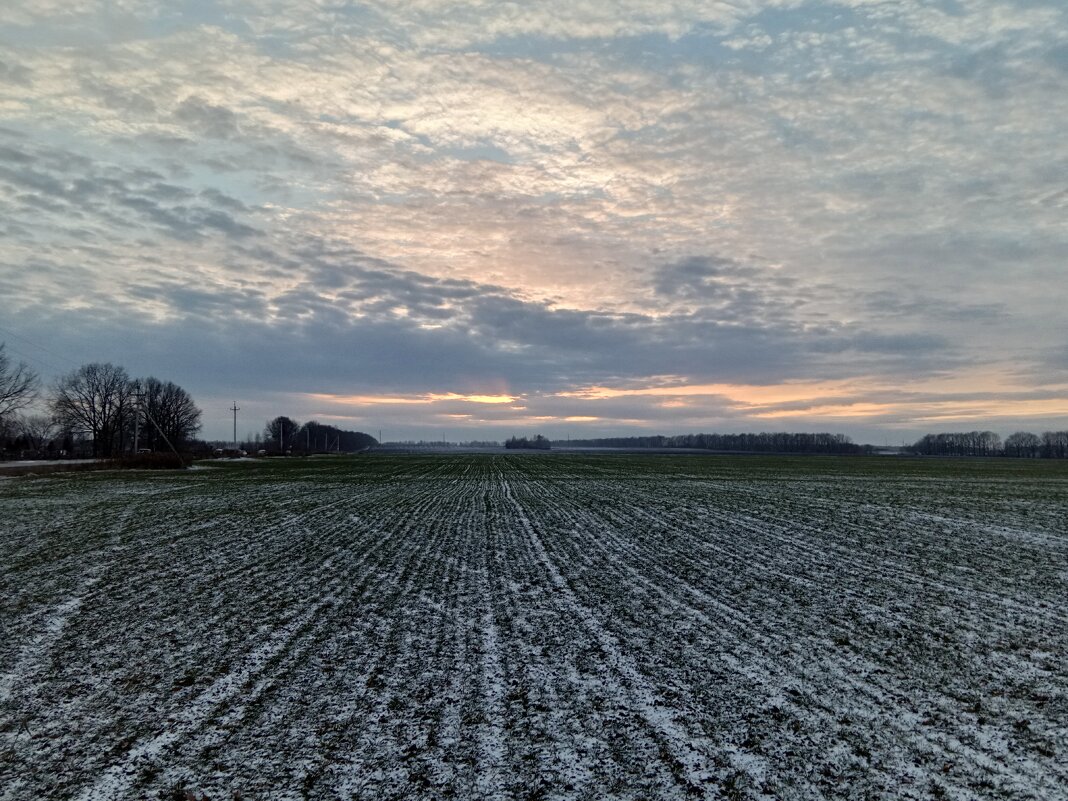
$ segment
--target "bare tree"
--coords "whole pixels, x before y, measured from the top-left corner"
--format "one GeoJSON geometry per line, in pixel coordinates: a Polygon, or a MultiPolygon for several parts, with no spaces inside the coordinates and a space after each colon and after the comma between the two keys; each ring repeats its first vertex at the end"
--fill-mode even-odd
{"type": "Polygon", "coordinates": [[[972,431],[931,434],[926,435],[913,446],[913,452],[928,455],[974,456],[995,456],[1001,453],[1002,447],[1000,436],[991,431],[972,431]]]}
{"type": "Polygon", "coordinates": [[[36,398],[39,383],[37,375],[23,362],[15,366],[4,351],[5,343],[0,343],[0,420],[29,405],[36,398]]]}
{"type": "Polygon", "coordinates": [[[19,419],[18,426],[20,433],[26,440],[30,448],[38,452],[43,452],[59,430],[54,418],[44,415],[30,415],[19,419]]]}
{"type": "MultiPolygon", "coordinates": [[[[170,381],[164,382],[152,376],[139,382],[144,401],[144,407],[170,442],[177,446],[192,438],[200,429],[201,410],[197,407],[187,391],[170,381]]],[[[144,430],[143,435],[146,448],[163,449],[163,443],[154,427],[150,426],[144,430]]]]}
{"type": "Polygon", "coordinates": [[[85,365],[57,381],[53,389],[51,408],[56,421],[65,428],[90,435],[93,441],[93,455],[109,457],[122,450],[125,434],[125,426],[133,410],[133,390],[131,381],[123,368],[110,364],[93,363],[85,365]]]}
{"type": "Polygon", "coordinates": [[[1031,432],[1016,432],[1005,439],[1004,446],[1005,456],[1025,458],[1034,458],[1040,455],[1042,444],[1041,438],[1031,432]]]}
{"type": "Polygon", "coordinates": [[[1042,436],[1042,455],[1046,458],[1068,458],[1068,431],[1058,431],[1056,432],[1044,432],[1042,436]]]}
{"type": "Polygon", "coordinates": [[[295,440],[300,427],[299,423],[286,416],[280,416],[266,422],[263,434],[266,441],[272,444],[274,448],[280,451],[290,448],[298,444],[295,440]]]}

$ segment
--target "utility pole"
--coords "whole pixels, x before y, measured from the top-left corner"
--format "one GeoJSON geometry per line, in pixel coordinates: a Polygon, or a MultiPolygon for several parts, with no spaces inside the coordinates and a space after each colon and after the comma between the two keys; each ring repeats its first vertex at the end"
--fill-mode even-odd
{"type": "Polygon", "coordinates": [[[134,389],[134,394],[136,402],[135,407],[134,456],[139,452],[139,428],[141,413],[142,403],[144,395],[141,391],[140,382],[136,382],[134,389]]]}
{"type": "MultiPolygon", "coordinates": [[[[171,441],[163,431],[159,424],[147,409],[143,409],[143,412],[148,421],[153,425],[161,438],[167,445],[174,454],[180,467],[184,469],[185,465],[181,456],[171,441]]],[[[236,432],[235,437],[236,440],[236,432]]]]}
{"type": "Polygon", "coordinates": [[[241,409],[236,406],[236,400],[230,410],[233,412],[233,445],[235,452],[237,449],[237,412],[241,409]]]}

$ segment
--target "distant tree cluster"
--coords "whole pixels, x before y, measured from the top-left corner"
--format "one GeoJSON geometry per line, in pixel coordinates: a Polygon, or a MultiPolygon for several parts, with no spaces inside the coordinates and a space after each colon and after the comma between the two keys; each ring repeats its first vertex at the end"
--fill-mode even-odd
{"type": "Polygon", "coordinates": [[[841,434],[815,433],[766,432],[762,433],[714,434],[703,433],[668,436],[648,436],[586,439],[569,441],[572,446],[584,447],[694,449],[735,452],[853,454],[869,452],[867,446],[855,445],[849,437],[841,434]]]}
{"type": "Polygon", "coordinates": [[[39,396],[39,378],[23,361],[15,365],[5,351],[5,343],[0,343],[0,450],[6,454],[15,454],[44,452],[45,448],[41,442],[42,438],[51,441],[52,429],[51,421],[40,416],[24,417],[19,412],[28,406],[39,396]]]}
{"type": "Polygon", "coordinates": [[[70,432],[60,430],[53,419],[47,415],[13,415],[0,419],[0,458],[55,458],[64,453],[70,454],[74,452],[76,445],[75,439],[70,432]]]}
{"type": "Polygon", "coordinates": [[[511,449],[551,450],[551,441],[540,434],[531,439],[524,437],[511,437],[505,441],[505,448],[511,449]]]}
{"type": "Polygon", "coordinates": [[[1056,458],[1061,459],[1068,458],[1068,431],[1060,431],[1058,432],[1045,432],[1042,436],[1041,456],[1045,458],[1056,458]]]}
{"type": "Polygon", "coordinates": [[[1028,432],[1016,432],[1002,441],[996,433],[988,431],[972,431],[932,434],[925,435],[911,447],[912,452],[922,455],[953,456],[1003,456],[1017,458],[1068,458],[1068,431],[1044,432],[1041,436],[1028,432]]]}
{"type": "Polygon", "coordinates": [[[392,449],[416,449],[420,450],[433,449],[469,448],[487,449],[501,448],[502,442],[494,440],[480,440],[460,441],[456,442],[443,440],[398,440],[380,443],[381,446],[392,449]]]}
{"type": "Polygon", "coordinates": [[[922,455],[985,456],[997,455],[1001,450],[1001,439],[996,433],[988,431],[973,431],[971,432],[962,432],[931,434],[926,435],[914,444],[913,451],[922,455]]]}
{"type": "Polygon", "coordinates": [[[1040,456],[1042,452],[1043,439],[1031,432],[1017,432],[1004,439],[1003,450],[1005,456],[1017,458],[1035,458],[1040,456]]]}
{"type": "Polygon", "coordinates": [[[200,430],[201,412],[187,392],[176,384],[153,377],[133,380],[122,367],[107,363],[91,363],[83,366],[56,381],[52,389],[50,408],[53,418],[60,428],[89,438],[93,457],[114,457],[128,452],[136,447],[157,450],[171,447],[182,448],[200,430]]]}
{"type": "Polygon", "coordinates": [[[109,458],[129,454],[135,447],[151,450],[164,450],[168,439],[175,448],[185,447],[200,428],[201,412],[187,392],[176,384],[153,377],[133,380],[122,367],[107,363],[89,363],[56,380],[46,394],[48,414],[23,416],[14,414],[41,396],[39,380],[24,364],[12,365],[0,343],[0,440],[6,455],[43,457],[64,454],[109,458]]]}
{"type": "Polygon", "coordinates": [[[39,388],[39,378],[23,361],[16,365],[5,352],[5,343],[0,343],[0,425],[6,421],[10,422],[14,414],[29,405],[37,396],[39,388]]]}
{"type": "Polygon", "coordinates": [[[442,440],[398,440],[379,443],[383,446],[388,448],[417,449],[421,450],[430,449],[448,449],[457,447],[458,443],[442,440]]]}
{"type": "Polygon", "coordinates": [[[286,416],[279,416],[267,421],[261,438],[243,444],[246,450],[265,450],[276,453],[285,452],[314,453],[337,452],[356,452],[378,445],[377,440],[372,436],[362,432],[345,430],[332,426],[313,421],[302,424],[286,416]]]}

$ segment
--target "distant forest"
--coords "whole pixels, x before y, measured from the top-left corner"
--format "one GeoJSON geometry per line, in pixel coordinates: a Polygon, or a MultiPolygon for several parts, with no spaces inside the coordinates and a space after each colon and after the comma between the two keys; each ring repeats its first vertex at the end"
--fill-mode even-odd
{"type": "Polygon", "coordinates": [[[737,452],[856,454],[869,453],[872,447],[854,444],[849,437],[841,434],[819,433],[797,433],[780,432],[774,433],[712,434],[703,433],[668,436],[647,436],[583,439],[571,439],[568,444],[573,447],[695,449],[737,452]]]}
{"type": "Polygon", "coordinates": [[[1016,432],[1002,441],[998,434],[988,431],[972,431],[951,433],[927,434],[911,447],[911,452],[921,455],[960,456],[1002,456],[1018,458],[1050,458],[1061,459],[1068,458],[1068,431],[1044,432],[1041,436],[1028,432],[1016,432]]]}
{"type": "MultiPolygon", "coordinates": [[[[877,451],[874,446],[854,444],[848,436],[839,434],[778,432],[780,433],[697,434],[580,439],[573,439],[568,442],[570,447],[691,449],[751,453],[845,454],[865,454],[877,451]]],[[[1017,432],[1002,440],[998,434],[988,431],[927,434],[911,446],[907,446],[901,451],[917,455],[1068,459],[1068,431],[1045,432],[1041,436],[1028,432],[1017,432]]]]}
{"type": "Polygon", "coordinates": [[[540,434],[531,439],[524,437],[512,437],[507,440],[504,445],[505,449],[522,449],[545,450],[551,449],[551,441],[540,434]]]}
{"type": "Polygon", "coordinates": [[[278,416],[266,422],[263,432],[241,443],[242,448],[251,452],[265,450],[269,453],[291,452],[299,453],[356,452],[378,445],[377,439],[363,432],[342,429],[312,420],[302,424],[286,416],[278,416]]]}

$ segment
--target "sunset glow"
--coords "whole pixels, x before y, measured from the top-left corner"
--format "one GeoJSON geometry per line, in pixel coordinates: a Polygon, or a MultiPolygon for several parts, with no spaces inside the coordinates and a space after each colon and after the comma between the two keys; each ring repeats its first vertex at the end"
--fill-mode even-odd
{"type": "Polygon", "coordinates": [[[463,395],[456,393],[430,393],[423,396],[403,397],[386,395],[382,396],[364,395],[335,395],[318,393],[307,396],[314,400],[337,404],[357,406],[374,405],[423,405],[447,402],[455,402],[498,405],[497,404],[511,404],[516,398],[511,396],[499,395],[463,395]]]}

